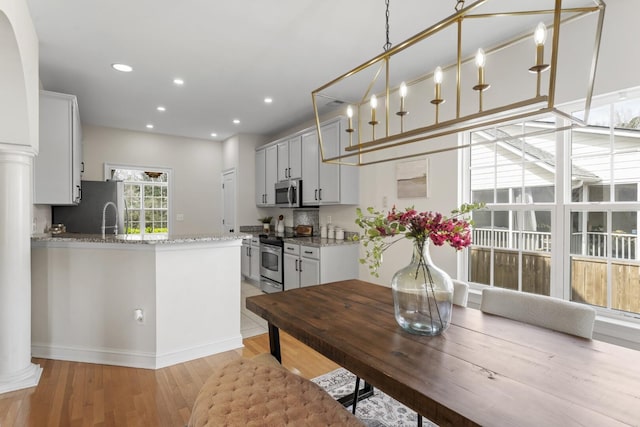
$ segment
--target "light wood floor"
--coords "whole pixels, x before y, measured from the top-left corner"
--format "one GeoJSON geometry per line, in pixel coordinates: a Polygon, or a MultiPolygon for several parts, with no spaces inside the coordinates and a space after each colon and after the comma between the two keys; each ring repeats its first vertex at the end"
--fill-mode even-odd
{"type": "MultiPolygon", "coordinates": [[[[241,356],[250,357],[269,351],[267,334],[244,339],[244,348],[156,370],[140,369],[43,359],[32,360],[43,367],[43,374],[37,387],[4,394],[0,394],[0,427],[89,426],[152,426],[185,427],[198,391],[213,369],[241,356]]],[[[283,366],[309,379],[336,369],[337,365],[286,334],[281,333],[283,366]]]]}

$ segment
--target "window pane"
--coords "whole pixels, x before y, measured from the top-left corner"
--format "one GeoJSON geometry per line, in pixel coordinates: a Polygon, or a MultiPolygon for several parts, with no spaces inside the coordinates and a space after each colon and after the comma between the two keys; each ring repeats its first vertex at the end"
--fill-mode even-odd
{"type": "Polygon", "coordinates": [[[479,202],[494,203],[495,170],[492,166],[491,168],[475,168],[470,171],[471,184],[472,196],[475,202],[479,202]]]}
{"type": "MultiPolygon", "coordinates": [[[[590,109],[588,124],[597,127],[609,128],[611,125],[611,105],[606,105],[599,107],[590,109]]],[[[583,118],[584,116],[583,114],[579,114],[578,117],[583,118]]]]}
{"type": "Polygon", "coordinates": [[[474,247],[476,246],[470,248],[469,253],[469,275],[470,281],[481,284],[490,285],[491,250],[490,248],[474,247]]]}
{"type": "Polygon", "coordinates": [[[472,192],[472,201],[475,203],[482,202],[489,203],[493,203],[494,201],[494,190],[492,189],[490,190],[476,190],[472,192]]]}
{"type": "Polygon", "coordinates": [[[588,201],[593,201],[597,202],[602,201],[610,201],[610,185],[589,185],[588,188],[588,201]]]}
{"type": "Polygon", "coordinates": [[[553,202],[555,199],[554,195],[555,189],[555,167],[551,166],[547,163],[543,162],[531,162],[524,164],[525,171],[524,176],[524,184],[528,190],[527,192],[531,197],[529,201],[525,199],[523,203],[540,202],[553,202]]]}
{"type": "Polygon", "coordinates": [[[613,112],[614,122],[614,127],[620,129],[636,129],[640,128],[640,99],[631,99],[614,104],[613,112]]]}
{"type": "Polygon", "coordinates": [[[485,167],[490,166],[492,169],[495,162],[495,143],[488,143],[486,144],[479,144],[471,146],[471,153],[470,166],[473,168],[485,167]]]}
{"type": "Polygon", "coordinates": [[[497,171],[496,184],[497,188],[505,189],[506,188],[522,187],[523,183],[523,176],[521,164],[516,164],[510,163],[498,166],[497,171]]]}
{"type": "Polygon", "coordinates": [[[587,128],[585,129],[575,129],[572,131],[571,142],[571,156],[574,158],[603,156],[611,153],[611,143],[610,136],[608,131],[602,131],[598,132],[595,129],[587,128]]]}
{"type": "Polygon", "coordinates": [[[612,212],[612,229],[611,242],[612,252],[611,257],[619,259],[625,259],[629,260],[636,259],[637,235],[637,228],[638,212],[633,211],[631,212],[612,212]]]}
{"type": "Polygon", "coordinates": [[[612,264],[612,294],[611,309],[634,313],[640,313],[640,265],[636,262],[628,262],[614,261],[612,264]]]}
{"type": "Polygon", "coordinates": [[[606,261],[592,258],[583,258],[576,256],[571,256],[571,300],[574,301],[603,307],[607,307],[607,265],[606,261]]]}
{"type": "MultiPolygon", "coordinates": [[[[638,201],[638,193],[637,184],[619,184],[615,186],[615,201],[638,201]]],[[[640,166],[640,162],[638,162],[637,165],[640,166]]]]}
{"type": "Polygon", "coordinates": [[[618,153],[614,155],[614,175],[616,183],[625,182],[640,182],[640,152],[626,152],[624,153],[618,153]]]}

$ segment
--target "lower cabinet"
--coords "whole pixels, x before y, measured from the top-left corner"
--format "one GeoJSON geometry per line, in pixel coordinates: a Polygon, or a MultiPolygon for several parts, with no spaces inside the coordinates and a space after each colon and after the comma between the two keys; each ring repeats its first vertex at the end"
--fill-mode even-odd
{"type": "Polygon", "coordinates": [[[251,239],[243,239],[241,251],[241,275],[246,278],[250,278],[251,274],[251,239]]]}
{"type": "Polygon", "coordinates": [[[243,277],[252,281],[259,282],[260,278],[260,244],[258,236],[253,238],[243,240],[241,258],[241,273],[243,277]]]}
{"type": "Polygon", "coordinates": [[[317,247],[290,243],[284,243],[284,278],[285,290],[342,280],[358,278],[358,245],[349,244],[317,247]]]}

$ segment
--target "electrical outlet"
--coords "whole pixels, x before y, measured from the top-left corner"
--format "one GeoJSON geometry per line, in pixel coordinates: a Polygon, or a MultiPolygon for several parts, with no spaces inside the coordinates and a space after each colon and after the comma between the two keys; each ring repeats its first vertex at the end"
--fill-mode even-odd
{"type": "Polygon", "coordinates": [[[387,208],[388,206],[388,201],[387,196],[383,196],[382,201],[382,206],[383,208],[387,208]]]}
{"type": "Polygon", "coordinates": [[[138,308],[134,310],[134,319],[139,323],[144,323],[144,312],[142,308],[138,308]]]}
{"type": "Polygon", "coordinates": [[[183,221],[184,219],[184,214],[180,213],[176,215],[176,220],[179,221],[183,221]]]}

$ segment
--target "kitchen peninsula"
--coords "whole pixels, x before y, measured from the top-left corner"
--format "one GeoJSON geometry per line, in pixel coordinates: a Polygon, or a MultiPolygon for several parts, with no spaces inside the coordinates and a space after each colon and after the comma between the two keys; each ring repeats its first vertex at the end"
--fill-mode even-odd
{"type": "Polygon", "coordinates": [[[154,369],[241,347],[240,320],[240,251],[242,239],[246,234],[231,234],[196,236],[183,236],[144,240],[130,236],[110,236],[65,234],[32,238],[32,356],[38,357],[154,369]]]}

